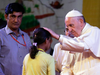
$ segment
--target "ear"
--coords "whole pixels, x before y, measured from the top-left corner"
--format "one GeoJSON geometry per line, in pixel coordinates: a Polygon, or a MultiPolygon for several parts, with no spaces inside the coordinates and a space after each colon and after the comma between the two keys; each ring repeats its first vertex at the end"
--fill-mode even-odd
{"type": "Polygon", "coordinates": [[[80,19],[80,23],[83,23],[83,19],[80,19]]]}
{"type": "Polygon", "coordinates": [[[6,14],[4,15],[6,20],[8,19],[8,15],[6,14]]]}
{"type": "Polygon", "coordinates": [[[45,43],[46,45],[48,41],[46,37],[45,43]]]}
{"type": "Polygon", "coordinates": [[[80,23],[81,27],[82,27],[84,23],[82,18],[81,20],[80,18],[80,23]]]}
{"type": "Polygon", "coordinates": [[[52,37],[50,39],[49,37],[51,44],[53,40],[52,41],[52,37]]]}

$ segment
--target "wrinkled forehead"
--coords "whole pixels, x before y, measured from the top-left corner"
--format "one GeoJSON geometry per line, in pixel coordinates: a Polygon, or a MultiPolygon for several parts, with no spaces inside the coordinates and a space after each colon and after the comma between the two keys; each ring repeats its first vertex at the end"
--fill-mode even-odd
{"type": "Polygon", "coordinates": [[[65,23],[68,19],[68,18],[67,16],[65,19],[65,23]]]}
{"type": "Polygon", "coordinates": [[[66,17],[65,19],[65,23],[67,21],[69,21],[74,17],[66,17]]]}
{"type": "Polygon", "coordinates": [[[77,17],[68,17],[66,18],[65,19],[65,24],[70,23],[72,23],[77,20],[77,17]]]}
{"type": "Polygon", "coordinates": [[[69,23],[70,21],[71,23],[72,17],[68,17],[66,18],[65,19],[65,25],[69,23]]]}

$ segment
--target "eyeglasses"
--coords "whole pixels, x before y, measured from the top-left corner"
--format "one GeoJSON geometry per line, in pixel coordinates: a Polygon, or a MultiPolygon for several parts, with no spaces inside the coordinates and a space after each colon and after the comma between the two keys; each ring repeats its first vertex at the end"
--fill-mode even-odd
{"type": "Polygon", "coordinates": [[[68,32],[68,28],[65,28],[64,32],[68,32]]]}

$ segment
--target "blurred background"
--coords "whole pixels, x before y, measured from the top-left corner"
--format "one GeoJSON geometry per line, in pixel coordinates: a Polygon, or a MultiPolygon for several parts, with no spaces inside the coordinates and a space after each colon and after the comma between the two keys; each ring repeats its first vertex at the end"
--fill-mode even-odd
{"type": "MultiPolygon", "coordinates": [[[[64,26],[65,26],[64,22],[65,16],[67,12],[73,9],[75,9],[83,13],[83,14],[85,18],[88,23],[94,26],[98,26],[100,29],[100,24],[99,20],[100,22],[99,16],[100,18],[100,0],[0,0],[0,28],[1,28],[5,27],[6,23],[4,16],[5,8],[7,4],[8,6],[8,4],[13,2],[17,2],[23,5],[25,9],[25,13],[23,17],[21,26],[20,27],[22,30],[28,33],[31,39],[32,39],[32,35],[33,32],[35,28],[42,27],[47,27],[51,29],[55,32],[59,34],[64,34],[64,26]]],[[[52,42],[51,48],[54,48],[54,46],[58,41],[54,39],[53,40],[53,44],[52,42]]],[[[34,42],[32,40],[30,41],[34,42]]]]}

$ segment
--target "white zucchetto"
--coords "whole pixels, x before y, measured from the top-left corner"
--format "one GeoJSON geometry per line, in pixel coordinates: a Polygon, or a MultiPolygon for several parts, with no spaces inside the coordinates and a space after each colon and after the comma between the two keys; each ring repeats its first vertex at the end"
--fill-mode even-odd
{"type": "Polygon", "coordinates": [[[78,11],[73,9],[74,10],[69,11],[66,15],[65,18],[68,17],[72,17],[83,16],[83,14],[78,11]]]}

